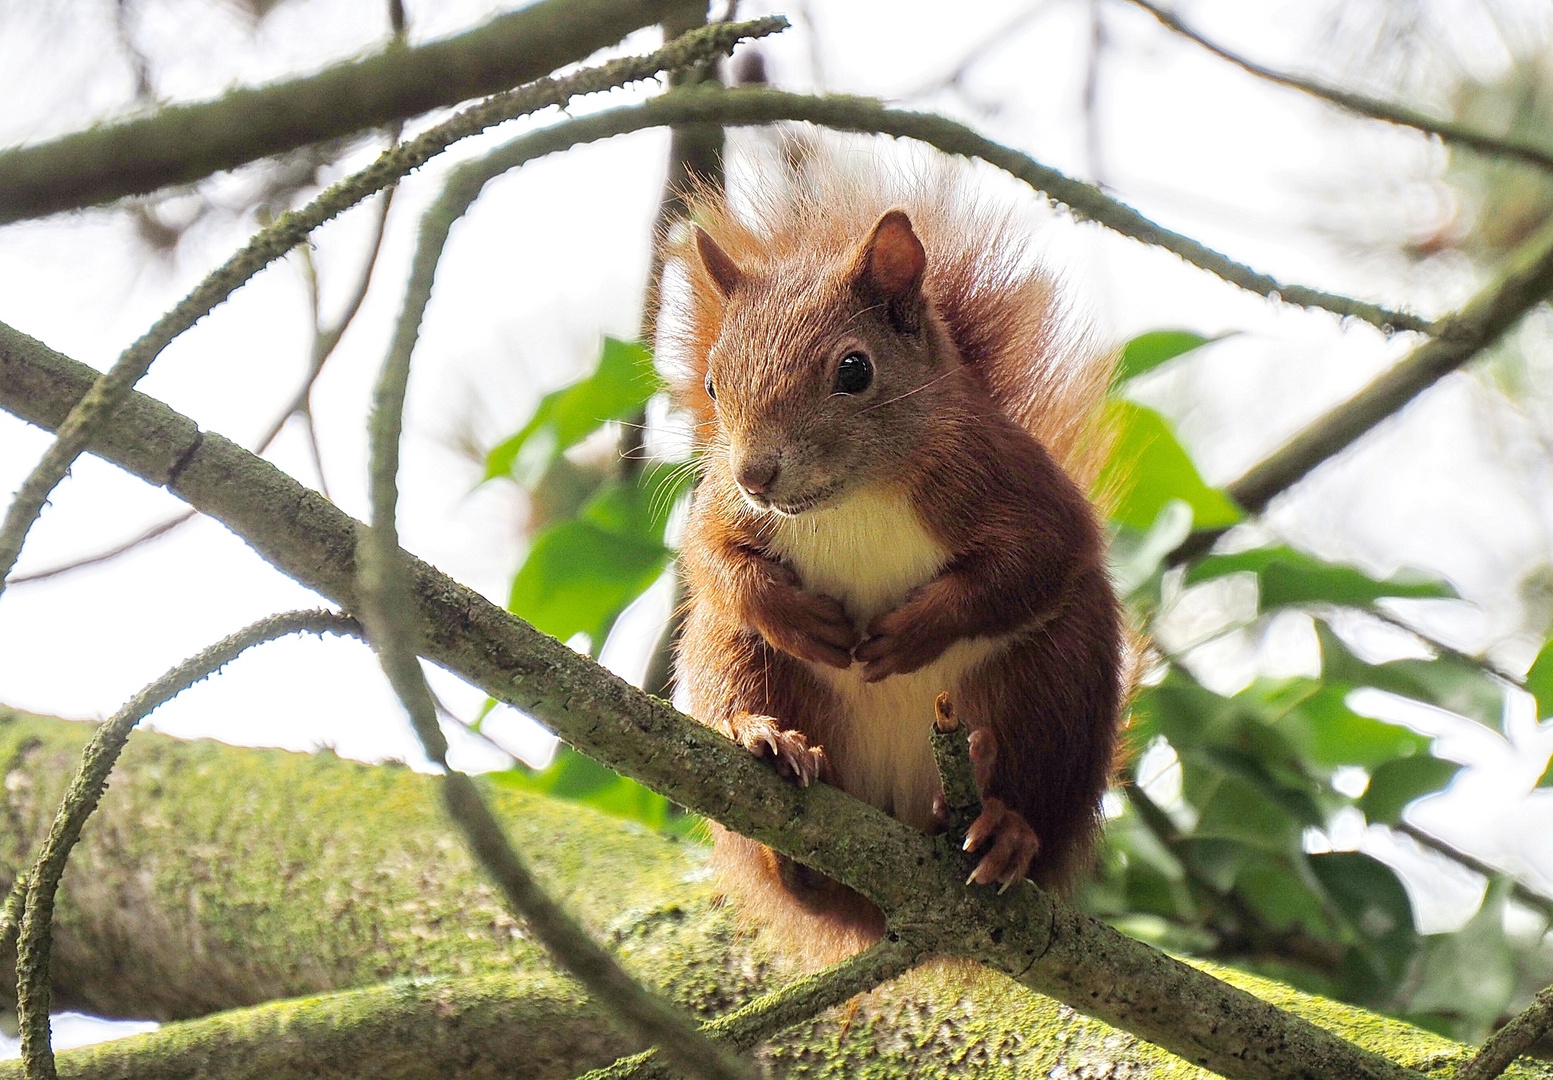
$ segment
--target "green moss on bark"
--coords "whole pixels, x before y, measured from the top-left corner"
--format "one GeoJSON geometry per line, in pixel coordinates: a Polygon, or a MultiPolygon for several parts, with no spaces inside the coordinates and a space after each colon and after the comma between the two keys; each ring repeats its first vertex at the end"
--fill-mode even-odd
{"type": "MultiPolygon", "coordinates": [[[[87,826],[61,893],[57,979],[62,1004],[113,1016],[204,1016],[129,1039],[59,1055],[62,1077],[222,1076],[224,1080],[300,1077],[571,1076],[634,1048],[568,981],[558,975],[501,909],[441,816],[430,779],[399,766],[363,766],[333,756],[235,748],[137,732],[98,814],[87,826]]],[[[973,964],[938,962],[776,1039],[760,1053],[771,1075],[796,1077],[1202,1077],[1209,1073],[973,964]]],[[[571,804],[493,788],[492,805],[543,879],[632,970],[704,1016],[722,1013],[781,981],[783,969],[714,897],[702,850],[571,804]]],[[[0,875],[9,878],[44,830],[90,731],[87,725],[0,710],[0,875]]],[[[1402,1023],[1213,966],[1213,974],[1397,1061],[1446,1077],[1469,1056],[1465,1048],[1402,1023]]],[[[1553,1080],[1553,1069],[1522,1065],[1506,1075],[1553,1080]]],[[[6,1064],[0,1080],[20,1076],[19,1065],[6,1064]]]]}

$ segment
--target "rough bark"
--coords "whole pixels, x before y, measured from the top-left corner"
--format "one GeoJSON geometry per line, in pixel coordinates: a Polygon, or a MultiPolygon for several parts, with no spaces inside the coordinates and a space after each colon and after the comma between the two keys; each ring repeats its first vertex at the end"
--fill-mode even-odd
{"type": "MultiPolygon", "coordinates": [[[[399,766],[364,766],[321,753],[248,750],[137,731],[66,875],[59,912],[56,986],[61,1002],[113,1016],[196,1017],[153,1033],[58,1055],[64,1077],[340,1077],[564,1077],[634,1048],[568,982],[554,974],[470,863],[442,816],[432,779],[399,766]]],[[[1196,1077],[1208,1074],[983,968],[939,962],[868,995],[853,1015],[842,1009],[786,1033],[761,1052],[766,1067],[777,1076],[1196,1077]]],[[[701,1015],[720,1014],[787,975],[756,934],[739,933],[731,910],[717,904],[699,845],[673,842],[579,806],[487,786],[490,799],[550,887],[637,973],[701,1015]]],[[[91,727],[0,710],[0,877],[9,878],[45,829],[91,727]]],[[[1405,1024],[1217,968],[1214,973],[1399,1062],[1442,1072],[1467,1060],[1471,1051],[1405,1024]]],[[[1553,1069],[1529,1065],[1506,1075],[1550,1080],[1553,1069]]],[[[0,1080],[21,1075],[15,1063],[0,1065],[0,1080]]]]}
{"type": "Polygon", "coordinates": [[[261,87],[234,89],[218,100],[166,107],[149,116],[98,126],[47,142],[0,152],[0,223],[49,214],[188,182],[277,153],[355,133],[516,86],[614,44],[633,31],[695,6],[698,0],[546,0],[454,37],[411,48],[393,45],[367,58],[338,64],[307,77],[261,87]]]}

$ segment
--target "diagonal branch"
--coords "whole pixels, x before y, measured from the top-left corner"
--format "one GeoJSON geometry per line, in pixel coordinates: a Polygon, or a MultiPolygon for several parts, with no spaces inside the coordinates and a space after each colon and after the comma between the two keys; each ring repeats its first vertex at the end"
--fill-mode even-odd
{"type": "MultiPolygon", "coordinates": [[[[905,973],[920,960],[915,951],[896,938],[885,938],[868,949],[825,970],[801,978],[754,1001],[744,1007],[702,1025],[700,1030],[711,1038],[737,1050],[748,1050],[775,1034],[824,1012],[905,973]]],[[[607,1067],[588,1072],[577,1080],[673,1080],[654,1049],[622,1058],[607,1067]]]]}
{"type": "MultiPolygon", "coordinates": [[[[946,839],[934,840],[824,784],[801,790],[729,740],[640,691],[423,563],[408,558],[421,655],[547,723],[582,752],[671,798],[855,888],[882,907],[894,931],[919,951],[948,953],[982,961],[1028,986],[1235,1080],[1287,1078],[1293,1063],[1311,1080],[1344,1077],[1416,1080],[1417,1074],[1120,933],[1025,883],[1000,896],[964,886],[965,861],[946,839]]],[[[132,394],[91,445],[94,452],[177,495],[238,533],[278,569],[351,610],[360,604],[355,561],[362,525],[278,469],[144,395],[132,394]]],[[[92,371],[0,325],[0,407],[44,428],[57,426],[91,384],[92,371]]]]}
{"type": "Polygon", "coordinates": [[[1456,312],[1439,322],[1437,335],[1381,375],[1347,401],[1324,414],[1225,489],[1246,510],[1259,513],[1278,494],[1291,487],[1321,463],[1338,453],[1387,417],[1395,413],[1425,389],[1495,343],[1527,313],[1553,293],[1553,223],[1548,224],[1518,251],[1505,271],[1456,312]]]}
{"type": "MultiPolygon", "coordinates": [[[[251,646],[297,632],[359,634],[355,620],[328,610],[293,611],[265,618],[220,641],[178,665],[140,691],[112,717],[97,728],[83,753],[80,770],[71,784],[26,881],[25,905],[20,920],[16,967],[22,1053],[28,1080],[54,1080],[56,1074],[50,1032],[52,918],[57,889],[68,858],[86,821],[97,806],[107,786],[108,778],[133,728],[150,712],[197,682],[213,674],[251,646]]],[[[7,922],[14,920],[12,900],[6,903],[7,922]]],[[[19,892],[20,884],[13,886],[13,897],[19,892]]]]}
{"type": "Polygon", "coordinates": [[[712,25],[691,33],[646,56],[619,59],[566,77],[543,79],[489,99],[387,151],[366,168],[336,183],[299,211],[290,211],[254,236],[245,247],[217,269],[123,353],[61,425],[56,438],[17,493],[0,528],[0,592],[20,552],[24,539],[52,491],[88,442],[94,428],[110,414],[168,344],[212,310],[261,269],[303,240],[313,229],[425,163],[454,142],[509,119],[566,102],[575,97],[650,78],[662,71],[695,64],[710,56],[728,52],[741,38],[778,32],[788,24],[781,17],[770,17],[749,23],[712,25]]]}
{"type": "MultiPolygon", "coordinates": [[[[164,108],[147,117],[100,126],[43,143],[0,152],[0,223],[45,215],[196,180],[271,155],[388,124],[527,82],[618,42],[633,31],[662,21],[667,5],[663,0],[546,0],[451,38],[409,48],[396,43],[369,57],[335,65],[308,77],[256,88],[235,89],[217,100],[164,108]]],[[[673,7],[694,5],[671,0],[673,7]]]]}
{"type": "Polygon", "coordinates": [[[1541,991],[1528,1008],[1493,1034],[1474,1058],[1457,1073],[1457,1080],[1493,1080],[1504,1072],[1517,1057],[1553,1028],[1553,985],[1541,991]]]}
{"type": "Polygon", "coordinates": [[[1303,92],[1357,115],[1420,131],[1485,154],[1509,157],[1545,169],[1553,169],[1553,154],[1545,147],[1510,137],[1496,137],[1448,120],[1434,119],[1400,104],[1337,88],[1315,80],[1279,72],[1248,60],[1215,43],[1181,21],[1178,17],[1146,0],[1126,0],[1152,15],[1167,28],[1217,56],[1264,80],[1303,92]]]}
{"type": "MultiPolygon", "coordinates": [[[[396,517],[403,409],[420,318],[399,320],[376,386],[370,429],[370,485],[372,523],[358,545],[358,590],[369,639],[429,758],[442,769],[443,802],[485,871],[496,881],[513,913],[521,917],[559,963],[642,1040],[657,1044],[680,1072],[697,1080],[753,1080],[752,1067],[709,1040],[677,1009],[636,982],[538,885],[469,777],[448,767],[447,743],[438,723],[436,706],[419,661],[420,644],[407,561],[399,545],[396,517]]],[[[429,296],[443,245],[419,247],[410,276],[421,288],[410,288],[405,304],[415,304],[415,295],[429,296]]]]}

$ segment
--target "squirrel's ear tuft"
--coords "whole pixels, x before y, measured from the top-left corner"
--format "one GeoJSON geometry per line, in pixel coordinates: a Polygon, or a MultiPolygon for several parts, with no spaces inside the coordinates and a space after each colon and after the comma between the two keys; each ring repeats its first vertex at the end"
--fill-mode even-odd
{"type": "Polygon", "coordinates": [[[887,300],[892,320],[903,330],[914,332],[920,324],[921,288],[926,262],[925,250],[914,231],[907,213],[895,208],[884,214],[875,225],[860,254],[855,272],[857,283],[887,300]]]}
{"type": "Polygon", "coordinates": [[[742,284],[745,276],[743,272],[728,254],[701,227],[695,226],[696,247],[702,262],[717,288],[724,298],[731,296],[742,284]]]}

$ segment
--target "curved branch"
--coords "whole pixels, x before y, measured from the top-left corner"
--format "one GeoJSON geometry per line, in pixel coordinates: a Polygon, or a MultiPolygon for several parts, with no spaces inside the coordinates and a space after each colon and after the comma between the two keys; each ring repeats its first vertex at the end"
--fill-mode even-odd
{"type": "MultiPolygon", "coordinates": [[[[409,559],[421,655],[541,720],[595,760],[861,891],[885,911],[892,927],[916,949],[978,959],[1030,987],[1235,1080],[1287,1078],[1292,1061],[1310,1078],[1416,1079],[1418,1074],[1128,937],[1024,883],[1002,896],[963,886],[967,863],[947,838],[932,839],[824,784],[800,790],[729,740],[640,691],[423,563],[409,559]]],[[[133,394],[93,442],[93,451],[173,493],[226,524],[280,570],[350,609],[360,602],[355,568],[361,524],[269,464],[142,394],[133,394]]],[[[0,325],[0,406],[39,426],[55,427],[91,385],[92,371],[0,325]]]]}
{"type": "Polygon", "coordinates": [[[374,392],[370,434],[370,489],[373,522],[358,546],[358,589],[369,638],[429,758],[442,769],[443,802],[481,864],[500,888],[512,912],[521,917],[558,962],[642,1040],[657,1044],[681,1073],[700,1080],[753,1080],[752,1067],[704,1036],[679,1010],[639,984],[538,885],[469,777],[448,767],[446,742],[418,655],[420,646],[407,561],[399,546],[396,517],[403,409],[421,312],[430,293],[444,243],[418,245],[405,304],[416,309],[414,317],[399,319],[374,392]]]}
{"type": "Polygon", "coordinates": [[[742,38],[778,32],[788,24],[781,17],[770,17],[748,23],[712,25],[691,33],[646,56],[619,59],[566,77],[543,79],[489,99],[387,151],[366,168],[328,188],[302,210],[288,212],[258,234],[127,349],[60,426],[55,440],[19,489],[0,527],[0,594],[31,527],[52,492],[91,437],[94,428],[103,422],[169,343],[201,319],[261,269],[293,247],[318,226],[425,163],[453,143],[508,119],[567,102],[575,97],[638,81],[727,52],[742,38]]]}
{"type": "Polygon", "coordinates": [[[253,645],[298,632],[359,634],[356,620],[329,610],[291,611],[262,619],[180,663],[140,691],[112,717],[97,728],[83,752],[81,767],[66,793],[49,832],[27,877],[26,896],[19,929],[16,966],[22,1054],[28,1080],[54,1080],[56,1074],[50,1034],[52,916],[58,885],[68,859],[86,821],[99,804],[111,772],[133,728],[149,713],[197,682],[213,674],[253,645]]]}
{"type": "Polygon", "coordinates": [[[546,0],[459,35],[412,48],[394,44],[364,59],[338,64],[307,77],[263,87],[236,89],[217,100],[164,108],[147,117],[97,127],[46,142],[0,153],[0,223],[45,215],[196,180],[260,158],[401,120],[525,83],[586,56],[664,18],[664,0],[546,0]]]}
{"type": "Polygon", "coordinates": [[[1509,157],[1545,169],[1553,170],[1553,154],[1544,147],[1509,137],[1496,137],[1448,120],[1437,120],[1399,104],[1348,91],[1310,79],[1279,72],[1248,60],[1215,43],[1187,25],[1174,15],[1145,0],[1126,0],[1150,14],[1167,28],[1224,60],[1261,79],[1305,93],[1359,116],[1413,129],[1485,154],[1509,157]]]}

